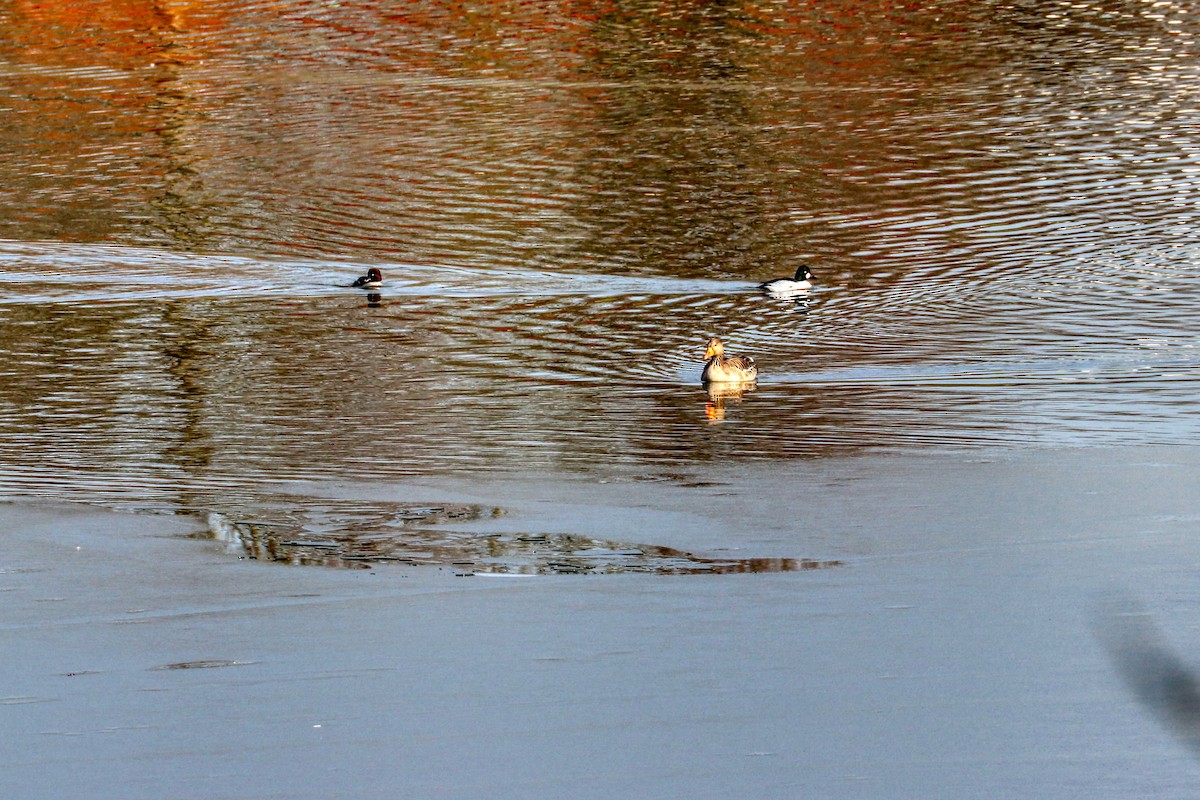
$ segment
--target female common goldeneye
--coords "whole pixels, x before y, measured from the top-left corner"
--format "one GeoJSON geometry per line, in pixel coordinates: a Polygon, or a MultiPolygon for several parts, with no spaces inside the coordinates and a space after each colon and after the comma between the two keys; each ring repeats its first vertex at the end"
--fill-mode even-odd
{"type": "Polygon", "coordinates": [[[376,268],[370,268],[365,276],[358,277],[351,286],[355,287],[370,290],[380,289],[382,282],[382,275],[380,270],[376,268]]]}
{"type": "Polygon", "coordinates": [[[702,381],[706,383],[713,382],[738,382],[747,383],[755,380],[757,375],[757,368],[752,358],[743,356],[724,357],[724,347],[719,338],[714,337],[709,340],[705,357],[707,361],[702,374],[702,381]]]}
{"type": "Polygon", "coordinates": [[[769,294],[778,297],[789,297],[804,293],[812,288],[811,280],[812,274],[807,266],[802,265],[796,269],[794,279],[776,279],[759,284],[760,288],[769,294]]]}

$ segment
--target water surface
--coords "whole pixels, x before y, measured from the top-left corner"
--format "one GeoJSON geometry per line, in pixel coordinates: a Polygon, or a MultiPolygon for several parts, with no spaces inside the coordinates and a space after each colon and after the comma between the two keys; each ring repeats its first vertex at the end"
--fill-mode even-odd
{"type": "Polygon", "coordinates": [[[412,3],[400,11],[370,3],[142,4],[11,4],[0,11],[0,178],[0,476],[5,494],[201,510],[259,509],[280,481],[383,481],[414,476],[531,472],[568,480],[702,478],[708,465],[914,449],[1194,442],[1199,432],[1197,335],[1200,87],[1194,13],[1172,3],[935,3],[912,9],[830,2],[808,10],[786,3],[412,3]],[[698,382],[704,343],[711,334],[760,362],[761,379],[749,392],[708,393],[698,382]],[[800,304],[759,295],[756,282],[792,274],[798,263],[811,263],[818,287],[800,304]],[[346,286],[371,265],[387,276],[378,299],[346,286]]]}

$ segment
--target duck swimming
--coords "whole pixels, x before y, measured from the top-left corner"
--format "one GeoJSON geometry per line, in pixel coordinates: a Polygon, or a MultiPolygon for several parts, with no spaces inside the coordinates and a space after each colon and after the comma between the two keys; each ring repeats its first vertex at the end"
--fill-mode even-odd
{"type": "Polygon", "coordinates": [[[707,383],[713,382],[726,383],[731,382],[746,383],[754,381],[757,375],[757,369],[753,359],[746,356],[733,356],[728,358],[724,357],[724,349],[723,344],[719,338],[714,337],[709,340],[705,357],[707,361],[702,374],[702,382],[707,383]]]}
{"type": "Polygon", "coordinates": [[[370,268],[365,276],[358,277],[351,286],[369,290],[380,289],[382,282],[382,275],[380,270],[376,268],[370,268]]]}
{"type": "Polygon", "coordinates": [[[796,270],[794,279],[775,279],[759,284],[759,288],[774,296],[781,297],[788,297],[804,293],[812,288],[811,278],[812,274],[807,266],[801,265],[796,270]]]}

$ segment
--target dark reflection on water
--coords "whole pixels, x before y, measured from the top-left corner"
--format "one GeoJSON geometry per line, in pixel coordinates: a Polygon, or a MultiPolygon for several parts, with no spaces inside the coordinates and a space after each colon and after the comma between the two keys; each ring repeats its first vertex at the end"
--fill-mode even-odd
{"type": "Polygon", "coordinates": [[[700,472],[709,464],[912,447],[1184,441],[1200,435],[1194,310],[1200,302],[1198,21],[1189,6],[1167,2],[865,4],[855,2],[589,3],[408,3],[170,4],[84,0],[0,8],[0,329],[0,476],[12,494],[128,498],[211,509],[214,496],[286,479],[373,479],[458,472],[533,470],[584,477],[658,469],[700,472]],[[757,387],[711,395],[697,383],[704,340],[718,334],[762,365],[757,387]],[[791,275],[799,262],[813,264],[818,286],[802,305],[761,297],[756,282],[791,275]],[[345,287],[372,264],[389,276],[377,295],[345,287]]]}

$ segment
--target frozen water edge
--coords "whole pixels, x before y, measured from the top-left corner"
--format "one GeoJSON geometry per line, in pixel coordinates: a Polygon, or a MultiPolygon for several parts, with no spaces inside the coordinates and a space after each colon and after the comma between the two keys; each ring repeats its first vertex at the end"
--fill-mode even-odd
{"type": "Polygon", "coordinates": [[[178,537],[200,525],[191,520],[32,504],[0,505],[2,623],[0,793],[8,797],[248,798],[535,797],[1190,797],[1200,765],[1133,699],[1092,630],[1099,594],[1114,587],[1135,595],[1153,615],[1171,647],[1190,664],[1200,658],[1200,629],[1195,622],[1199,448],[1175,447],[858,458],[710,471],[717,488],[558,486],[550,494],[535,481],[424,484],[430,495],[503,497],[519,512],[487,524],[565,527],[586,535],[607,524],[662,526],[642,538],[700,550],[728,541],[783,556],[841,557],[845,568],[775,574],[700,576],[546,576],[514,581],[479,581],[447,569],[383,566],[369,571],[289,568],[243,560],[178,537]],[[604,516],[619,493],[629,510],[604,516]]]}

